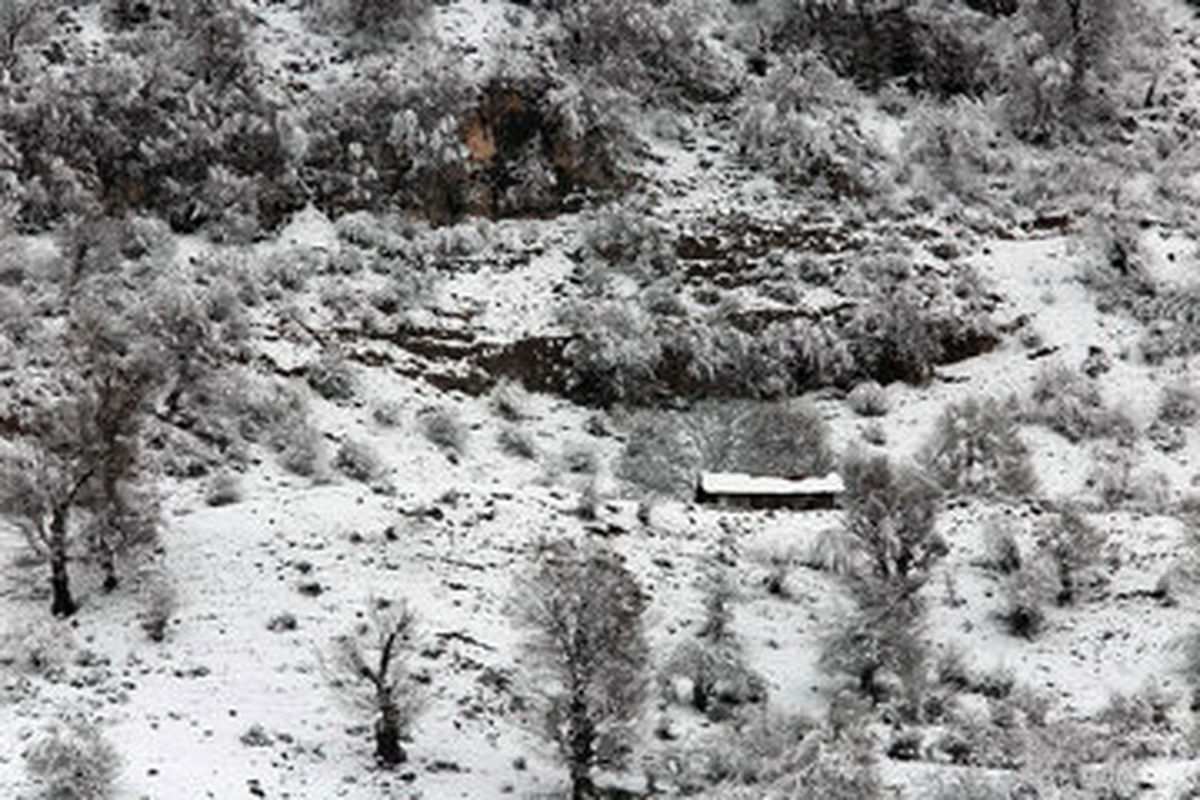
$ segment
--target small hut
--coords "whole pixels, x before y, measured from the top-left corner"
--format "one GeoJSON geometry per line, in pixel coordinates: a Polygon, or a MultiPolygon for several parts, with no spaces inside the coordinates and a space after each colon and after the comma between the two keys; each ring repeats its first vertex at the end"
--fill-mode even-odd
{"type": "Polygon", "coordinates": [[[725,508],[811,510],[836,508],[840,506],[845,487],[840,475],[834,472],[822,477],[806,476],[783,477],[769,476],[755,476],[743,473],[721,472],[702,472],[698,478],[695,496],[697,503],[716,505],[725,508]]]}

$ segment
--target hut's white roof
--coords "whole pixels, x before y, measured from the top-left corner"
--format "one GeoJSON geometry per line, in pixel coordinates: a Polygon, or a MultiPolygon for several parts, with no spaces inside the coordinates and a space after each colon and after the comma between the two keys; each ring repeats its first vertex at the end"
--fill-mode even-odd
{"type": "Polygon", "coordinates": [[[846,489],[840,475],[834,472],[822,477],[788,478],[769,476],[754,476],[743,473],[725,472],[702,472],[699,479],[701,491],[716,495],[799,495],[841,493],[846,489]]]}

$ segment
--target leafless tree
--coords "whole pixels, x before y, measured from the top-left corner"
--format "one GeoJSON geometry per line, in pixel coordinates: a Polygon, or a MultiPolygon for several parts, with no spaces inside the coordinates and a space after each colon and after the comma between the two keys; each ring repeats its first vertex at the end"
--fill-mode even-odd
{"type": "Polygon", "coordinates": [[[408,756],[401,743],[413,718],[420,712],[421,696],[409,673],[407,658],[414,646],[417,619],[405,600],[395,602],[376,598],[371,601],[366,620],[352,632],[338,638],[335,643],[333,660],[325,666],[328,680],[354,707],[375,713],[375,753],[380,764],[390,767],[406,762],[408,756]]]}
{"type": "Polygon", "coordinates": [[[628,751],[629,733],[626,724],[638,715],[644,696],[648,649],[643,635],[642,618],[647,602],[636,579],[615,553],[596,545],[560,542],[544,551],[530,576],[519,586],[516,605],[518,622],[530,631],[524,643],[531,684],[539,698],[542,732],[556,745],[569,770],[574,800],[594,797],[593,767],[620,765],[628,751]]]}

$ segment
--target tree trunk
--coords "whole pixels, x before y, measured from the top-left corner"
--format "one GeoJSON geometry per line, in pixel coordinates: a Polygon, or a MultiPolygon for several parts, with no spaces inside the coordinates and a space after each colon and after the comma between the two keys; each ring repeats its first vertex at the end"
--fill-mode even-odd
{"type": "Polygon", "coordinates": [[[70,592],[67,564],[68,560],[66,531],[69,511],[64,507],[53,510],[50,526],[50,553],[52,602],[51,611],[55,617],[67,617],[73,615],[78,608],[70,592]]]}
{"type": "Polygon", "coordinates": [[[570,753],[569,769],[572,786],[572,800],[590,800],[594,795],[594,787],[591,777],[591,768],[595,755],[594,750],[595,730],[588,716],[586,702],[581,693],[576,693],[571,702],[569,743],[570,753]]]}
{"type": "Polygon", "coordinates": [[[380,715],[375,726],[376,757],[384,765],[390,767],[404,763],[407,759],[407,755],[400,743],[400,715],[399,710],[394,703],[387,703],[380,710],[380,715]]]}

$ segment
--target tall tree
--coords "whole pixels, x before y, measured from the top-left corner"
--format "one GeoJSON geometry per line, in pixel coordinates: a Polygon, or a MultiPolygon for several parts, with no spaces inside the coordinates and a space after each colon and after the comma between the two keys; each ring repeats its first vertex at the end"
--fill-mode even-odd
{"type": "Polygon", "coordinates": [[[532,685],[539,698],[541,731],[556,745],[569,770],[573,800],[594,797],[593,768],[600,766],[620,766],[627,754],[630,736],[627,724],[639,714],[644,696],[648,649],[644,638],[642,619],[647,601],[636,579],[614,552],[589,543],[557,542],[541,555],[532,573],[517,589],[517,622],[529,630],[524,646],[532,685]]]}

